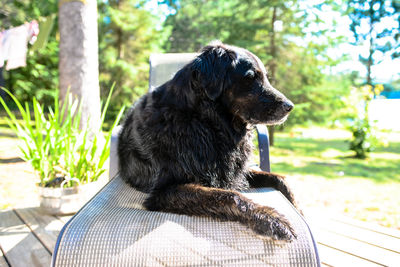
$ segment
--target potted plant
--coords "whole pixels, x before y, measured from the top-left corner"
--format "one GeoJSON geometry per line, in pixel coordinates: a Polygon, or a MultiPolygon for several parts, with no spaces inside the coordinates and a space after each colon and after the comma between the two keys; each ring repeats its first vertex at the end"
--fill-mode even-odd
{"type": "Polygon", "coordinates": [[[108,133],[104,134],[102,128],[112,92],[112,87],[101,113],[101,122],[98,129],[94,131],[88,127],[80,128],[80,121],[82,110],[78,100],[73,98],[72,94],[67,94],[64,101],[60,101],[58,91],[54,97],[54,106],[46,109],[33,97],[32,110],[27,102],[24,106],[8,90],[4,89],[15,103],[22,117],[22,122],[18,120],[1,97],[0,101],[8,115],[7,122],[9,126],[16,134],[19,139],[23,140],[23,145],[19,147],[24,160],[30,163],[40,178],[39,186],[40,206],[46,212],[52,214],[68,214],[76,212],[84,203],[100,189],[99,179],[105,173],[110,151],[110,143],[112,130],[120,121],[124,108],[120,110],[108,133]]]}

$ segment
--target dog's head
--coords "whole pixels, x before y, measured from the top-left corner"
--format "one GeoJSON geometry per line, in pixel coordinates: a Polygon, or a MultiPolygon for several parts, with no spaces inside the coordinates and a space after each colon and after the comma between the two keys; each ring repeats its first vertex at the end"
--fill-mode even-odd
{"type": "Polygon", "coordinates": [[[193,86],[200,89],[210,101],[220,101],[223,105],[229,109],[232,114],[239,117],[244,121],[251,124],[264,123],[271,125],[281,123],[286,120],[289,113],[294,107],[293,103],[277,90],[271,86],[267,78],[265,68],[260,59],[250,52],[244,49],[223,44],[218,42],[207,46],[202,49],[202,53],[193,61],[191,65],[193,86]]]}

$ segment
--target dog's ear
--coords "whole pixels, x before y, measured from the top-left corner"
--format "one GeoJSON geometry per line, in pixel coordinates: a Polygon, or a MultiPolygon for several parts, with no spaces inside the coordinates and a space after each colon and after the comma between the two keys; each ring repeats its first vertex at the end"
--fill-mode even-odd
{"type": "Polygon", "coordinates": [[[203,52],[193,61],[192,68],[192,78],[193,84],[195,84],[203,89],[208,98],[214,101],[221,95],[223,91],[227,84],[227,73],[232,65],[233,61],[232,51],[229,51],[225,48],[220,45],[209,45],[202,49],[203,52]]]}

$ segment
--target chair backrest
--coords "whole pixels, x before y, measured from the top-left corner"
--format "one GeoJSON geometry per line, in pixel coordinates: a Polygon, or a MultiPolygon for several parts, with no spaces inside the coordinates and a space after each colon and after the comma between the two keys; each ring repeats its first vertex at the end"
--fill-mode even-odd
{"type": "Polygon", "coordinates": [[[151,91],[155,88],[161,85],[172,78],[178,70],[195,58],[199,54],[195,53],[166,53],[164,54],[152,54],[149,61],[150,63],[149,91],[151,91]]]}

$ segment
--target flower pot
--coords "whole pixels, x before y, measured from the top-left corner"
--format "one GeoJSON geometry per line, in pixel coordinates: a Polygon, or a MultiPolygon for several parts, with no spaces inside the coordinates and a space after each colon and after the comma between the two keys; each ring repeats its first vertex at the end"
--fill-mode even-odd
{"type": "Polygon", "coordinates": [[[53,188],[49,187],[39,187],[40,208],[44,212],[48,214],[55,215],[64,215],[76,213],[82,206],[96,194],[101,187],[101,183],[97,181],[82,185],[79,184],[73,187],[64,188],[64,181],[60,187],[53,188]]]}

